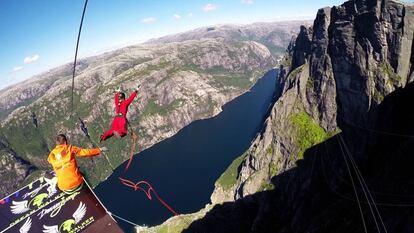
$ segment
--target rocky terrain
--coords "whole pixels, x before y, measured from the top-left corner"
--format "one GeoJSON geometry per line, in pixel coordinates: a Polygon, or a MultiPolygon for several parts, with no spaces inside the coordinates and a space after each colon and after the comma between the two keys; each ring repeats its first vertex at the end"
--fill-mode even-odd
{"type": "MultiPolygon", "coordinates": [[[[280,67],[281,94],[277,99],[260,135],[256,139],[248,151],[233,162],[216,183],[216,188],[211,198],[213,207],[201,211],[202,215],[187,215],[191,220],[181,224],[178,232],[401,232],[411,232],[414,228],[410,219],[413,214],[412,207],[413,176],[409,168],[412,161],[409,155],[413,150],[414,118],[409,106],[414,98],[414,47],[413,43],[414,27],[414,5],[388,0],[351,0],[338,7],[320,9],[312,27],[302,26],[299,35],[290,44],[280,67]]],[[[170,220],[163,225],[148,230],[155,231],[168,226],[178,229],[170,220]]]]}
{"type": "MultiPolygon", "coordinates": [[[[338,7],[321,9],[317,15],[313,28],[302,27],[291,52],[292,60],[289,75],[280,78],[285,81],[283,94],[276,103],[268,120],[265,130],[252,146],[243,164],[235,193],[241,197],[253,193],[259,189],[263,182],[247,182],[248,178],[256,175],[265,182],[269,181],[273,176],[294,166],[296,160],[302,158],[305,150],[318,143],[337,131],[338,123],[345,129],[347,122],[364,127],[375,127],[377,115],[376,109],[387,95],[413,81],[414,74],[412,69],[414,24],[410,23],[414,18],[414,7],[391,1],[349,1],[338,7]],[[263,169],[263,164],[276,173],[270,173],[268,177],[259,174],[263,169]],[[305,132],[312,128],[312,134],[305,132]],[[266,162],[258,157],[269,159],[266,162]]],[[[363,157],[364,146],[355,151],[358,157],[363,157]]],[[[353,138],[363,140],[359,143],[364,144],[365,138],[353,138]]]]}
{"type": "Polygon", "coordinates": [[[194,30],[150,40],[145,43],[152,44],[178,42],[189,40],[198,40],[208,38],[222,38],[227,40],[240,41],[247,41],[251,40],[262,44],[269,48],[270,52],[276,57],[279,57],[286,49],[292,36],[297,34],[297,25],[310,25],[311,21],[288,21],[286,22],[279,22],[257,23],[245,25],[219,25],[199,28],[194,30]]]}
{"type": "MultiPolygon", "coordinates": [[[[297,34],[299,25],[311,22],[303,21],[289,21],[285,22],[261,23],[256,23],[248,25],[221,25],[199,28],[191,31],[170,35],[156,39],[153,39],[143,44],[155,46],[159,44],[188,41],[190,40],[215,39],[219,38],[224,40],[233,42],[252,41],[265,45],[276,59],[282,56],[292,37],[297,34]]],[[[37,75],[26,81],[6,88],[0,91],[0,119],[4,119],[9,114],[18,107],[28,105],[38,98],[58,80],[62,81],[71,78],[72,72],[72,64],[66,64],[66,65],[52,69],[47,72],[37,75]]],[[[80,60],[77,65],[77,72],[80,72],[87,67],[89,63],[93,63],[97,64],[104,61],[115,54],[119,54],[126,50],[120,50],[107,53],[103,55],[80,60]]],[[[134,65],[135,64],[126,64],[118,68],[118,72],[134,65]]],[[[145,60],[136,60],[130,59],[129,63],[139,64],[149,58],[145,58],[145,60]]]]}
{"type": "MultiPolygon", "coordinates": [[[[84,121],[94,142],[98,140],[100,134],[109,127],[113,117],[113,92],[118,85],[129,94],[138,84],[142,85],[137,98],[129,109],[129,121],[139,137],[139,150],[144,149],[174,134],[183,127],[195,120],[211,117],[219,113],[223,105],[246,91],[267,71],[275,66],[277,53],[272,54],[267,46],[252,40],[221,38],[201,38],[176,42],[136,45],[81,60],[77,64],[77,75],[75,79],[74,112],[71,108],[71,64],[59,67],[21,83],[0,91],[1,126],[0,131],[0,138],[4,143],[2,147],[9,158],[16,158],[16,163],[9,159],[1,165],[1,169],[15,167],[1,183],[5,188],[1,190],[0,197],[22,185],[21,180],[29,180],[44,170],[49,168],[46,159],[49,152],[54,146],[54,138],[57,133],[66,133],[73,144],[90,147],[92,143],[83,134],[79,127],[78,117],[84,121]],[[39,124],[38,128],[33,127],[30,116],[32,112],[36,112],[39,124]],[[21,178],[18,183],[13,177],[16,172],[21,178]],[[20,166],[20,161],[24,161],[24,165],[20,166]]],[[[97,158],[92,161],[86,160],[79,161],[82,170],[94,185],[103,180],[112,172],[106,160],[102,158],[97,158]]],[[[113,165],[118,165],[127,159],[129,150],[130,140],[128,136],[125,140],[109,140],[103,144],[111,149],[107,155],[113,165]]],[[[281,31],[287,31],[282,43],[288,43],[294,30],[288,26],[281,31]]]]}
{"type": "MultiPolygon", "coordinates": [[[[16,155],[13,151],[9,149],[7,144],[0,139],[0,175],[3,181],[9,181],[13,180],[16,183],[20,183],[24,182],[27,176],[31,173],[36,173],[36,168],[32,166],[28,162],[23,160],[16,156],[16,155]]],[[[10,192],[9,187],[15,187],[15,185],[0,185],[0,193],[6,194],[10,192]]]]}

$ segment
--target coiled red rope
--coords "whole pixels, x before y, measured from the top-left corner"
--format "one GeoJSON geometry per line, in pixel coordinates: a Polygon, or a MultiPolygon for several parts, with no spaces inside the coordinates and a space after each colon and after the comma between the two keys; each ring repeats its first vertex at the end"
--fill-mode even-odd
{"type": "MultiPolygon", "coordinates": [[[[176,211],[162,199],[152,185],[148,182],[144,180],[142,180],[138,182],[134,182],[130,180],[120,177],[119,178],[120,182],[124,185],[133,189],[136,191],[140,190],[143,191],[149,200],[152,200],[153,198],[152,194],[154,194],[154,197],[167,209],[172,213],[175,215],[179,215],[180,214],[176,211]]],[[[124,170],[124,175],[128,170],[132,162],[134,154],[135,154],[135,149],[137,140],[137,136],[134,131],[131,130],[131,135],[132,141],[131,152],[129,160],[124,170]]]]}

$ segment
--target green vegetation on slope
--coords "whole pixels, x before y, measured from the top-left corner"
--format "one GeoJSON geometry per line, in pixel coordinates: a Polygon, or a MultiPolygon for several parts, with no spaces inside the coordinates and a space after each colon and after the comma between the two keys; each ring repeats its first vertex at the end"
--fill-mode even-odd
{"type": "Polygon", "coordinates": [[[258,192],[265,191],[274,190],[275,188],[275,187],[271,181],[265,181],[267,182],[263,182],[261,186],[258,191],[258,192]]]}
{"type": "Polygon", "coordinates": [[[36,100],[36,98],[30,98],[32,99],[28,99],[7,110],[1,111],[0,112],[0,120],[4,120],[8,115],[16,109],[20,107],[29,105],[30,104],[36,100]]]}
{"type": "Polygon", "coordinates": [[[221,86],[229,86],[238,88],[242,89],[246,89],[250,87],[252,84],[252,83],[249,79],[249,78],[243,75],[233,75],[231,76],[214,76],[216,83],[217,83],[221,86]]]}
{"type": "MultiPolygon", "coordinates": [[[[221,66],[214,66],[210,68],[206,69],[202,69],[197,65],[192,63],[184,66],[185,70],[190,70],[202,74],[212,75],[213,79],[211,83],[215,86],[222,88],[225,87],[234,87],[240,89],[246,89],[250,87],[253,83],[250,79],[255,73],[246,71],[242,73],[237,73],[233,71],[228,70],[221,66]]],[[[255,76],[255,81],[257,78],[255,76]]]]}
{"type": "Polygon", "coordinates": [[[288,79],[295,79],[298,74],[302,72],[304,65],[303,65],[301,66],[300,66],[295,69],[291,72],[290,73],[288,76],[288,79]]]}
{"type": "Polygon", "coordinates": [[[305,151],[312,146],[322,142],[328,138],[329,134],[326,133],[323,128],[322,128],[313,120],[311,116],[306,113],[304,111],[290,115],[290,120],[294,134],[293,133],[293,138],[295,142],[298,149],[297,156],[298,159],[302,159],[305,151]]]}
{"type": "Polygon", "coordinates": [[[204,217],[207,212],[211,210],[214,206],[210,205],[207,205],[206,207],[195,213],[188,214],[176,216],[171,218],[163,223],[163,224],[149,228],[143,227],[136,228],[139,233],[155,233],[153,232],[162,233],[179,233],[188,228],[191,223],[195,221],[204,217]]]}
{"type": "Polygon", "coordinates": [[[384,100],[385,96],[382,92],[378,91],[375,87],[373,95],[373,99],[378,102],[382,102],[384,100]]]}
{"type": "Polygon", "coordinates": [[[174,224],[169,224],[161,225],[157,230],[158,233],[176,233],[181,232],[187,228],[188,228],[190,224],[188,223],[193,223],[191,222],[195,220],[190,216],[190,217],[185,216],[181,216],[181,219],[177,220],[174,224]]]}
{"type": "Polygon", "coordinates": [[[387,75],[389,78],[389,84],[396,86],[398,86],[401,81],[402,77],[397,74],[394,71],[392,67],[389,63],[383,63],[379,65],[383,73],[387,74],[387,75]]]}
{"type": "Polygon", "coordinates": [[[270,146],[266,149],[266,153],[271,156],[273,153],[273,149],[272,145],[268,145],[270,146]]]}
{"type": "Polygon", "coordinates": [[[239,157],[234,160],[226,170],[219,178],[216,183],[217,184],[221,186],[224,190],[228,190],[232,187],[233,187],[237,180],[238,176],[238,169],[244,159],[247,154],[245,153],[239,157]]]}
{"type": "Polygon", "coordinates": [[[43,156],[47,155],[48,151],[48,143],[43,139],[42,135],[46,133],[49,129],[48,127],[44,127],[43,122],[39,123],[39,128],[37,129],[33,126],[28,112],[23,115],[27,115],[26,121],[18,121],[14,119],[10,122],[4,127],[0,129],[0,130],[3,135],[7,135],[6,139],[9,145],[13,145],[13,150],[24,159],[29,161],[30,157],[37,156],[43,156]]]}
{"type": "Polygon", "coordinates": [[[140,116],[142,118],[146,117],[147,116],[154,115],[158,114],[163,116],[167,115],[171,112],[178,108],[182,103],[185,100],[180,99],[176,99],[169,104],[163,106],[159,105],[155,102],[155,99],[150,99],[147,104],[140,116]]]}

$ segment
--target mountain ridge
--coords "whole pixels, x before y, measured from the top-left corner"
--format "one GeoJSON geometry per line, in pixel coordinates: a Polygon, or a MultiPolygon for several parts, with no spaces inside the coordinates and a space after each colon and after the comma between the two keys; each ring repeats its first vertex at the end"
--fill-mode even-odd
{"type": "Polygon", "coordinates": [[[241,41],[246,40],[252,40],[263,44],[268,47],[272,54],[276,57],[285,50],[291,37],[295,32],[294,25],[309,24],[311,21],[301,20],[297,20],[295,21],[288,21],[266,22],[239,25],[235,24],[222,24],[203,27],[180,33],[165,36],[155,39],[151,39],[143,44],[156,44],[163,43],[180,42],[188,40],[198,40],[204,38],[224,38],[230,40],[237,40],[241,41]]]}
{"type": "MultiPolygon", "coordinates": [[[[70,78],[72,74],[72,63],[67,63],[65,64],[33,76],[33,77],[19,83],[10,86],[0,90],[0,119],[4,119],[6,115],[15,109],[14,106],[26,105],[38,97],[44,89],[40,89],[36,82],[41,81],[47,83],[50,87],[54,82],[56,77],[63,77],[70,78]],[[11,93],[18,93],[22,92],[27,94],[21,100],[11,93]]],[[[244,25],[232,25],[226,24],[219,26],[234,30],[238,30],[239,27],[247,27],[250,31],[254,31],[256,27],[261,28],[261,25],[270,25],[269,30],[273,31],[276,35],[280,34],[284,37],[272,44],[274,42],[263,39],[260,41],[256,38],[250,38],[249,40],[261,42],[266,41],[265,45],[276,46],[281,45],[282,50],[276,53],[271,54],[276,58],[283,53],[283,49],[290,39],[296,32],[297,25],[304,21],[289,21],[287,22],[263,23],[259,23],[244,25]]],[[[101,61],[123,52],[129,48],[133,48],[135,46],[152,45],[152,41],[165,40],[162,38],[174,38],[174,36],[183,34],[184,35],[190,36],[195,32],[211,27],[218,27],[217,26],[212,26],[199,28],[189,31],[165,36],[158,39],[153,39],[141,44],[133,45],[111,51],[105,52],[102,54],[84,58],[78,60],[77,67],[77,74],[86,68],[88,64],[101,61]]],[[[242,41],[241,37],[224,34],[223,33],[220,37],[224,39],[236,41],[242,41]]],[[[193,39],[198,40],[217,37],[213,37],[196,35],[193,39]]],[[[186,40],[182,39],[178,41],[161,42],[163,43],[182,42],[186,40]]]]}

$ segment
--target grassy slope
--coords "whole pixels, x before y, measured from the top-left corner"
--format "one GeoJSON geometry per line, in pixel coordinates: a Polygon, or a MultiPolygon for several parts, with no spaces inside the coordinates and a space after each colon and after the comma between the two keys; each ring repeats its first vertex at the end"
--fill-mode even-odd
{"type": "Polygon", "coordinates": [[[311,147],[322,142],[327,139],[329,135],[314,121],[310,115],[303,111],[298,113],[292,114],[289,119],[294,133],[293,139],[294,139],[298,151],[296,158],[299,159],[303,159],[304,152],[311,147]]]}
{"type": "Polygon", "coordinates": [[[219,178],[216,182],[216,185],[220,185],[223,189],[224,190],[228,190],[234,186],[236,184],[238,176],[238,169],[241,164],[243,161],[246,155],[246,153],[244,153],[233,161],[229,166],[219,178]]]}

